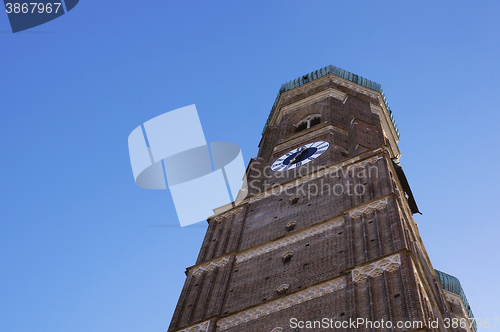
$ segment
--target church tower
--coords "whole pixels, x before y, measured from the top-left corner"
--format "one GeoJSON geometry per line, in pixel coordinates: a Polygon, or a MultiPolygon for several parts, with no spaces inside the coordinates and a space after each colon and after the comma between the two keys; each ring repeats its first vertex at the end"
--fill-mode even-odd
{"type": "Polygon", "coordinates": [[[250,160],[246,174],[247,188],[241,190],[234,203],[215,209],[215,215],[208,218],[209,226],[196,263],[187,269],[185,283],[168,331],[183,332],[253,332],[358,330],[413,331],[471,331],[476,329],[464,321],[473,315],[457,278],[433,269],[412,216],[419,211],[399,161],[399,133],[390,109],[380,85],[333,66],[328,66],[284,84],[280,90],[265,126],[257,157],[250,160]]]}

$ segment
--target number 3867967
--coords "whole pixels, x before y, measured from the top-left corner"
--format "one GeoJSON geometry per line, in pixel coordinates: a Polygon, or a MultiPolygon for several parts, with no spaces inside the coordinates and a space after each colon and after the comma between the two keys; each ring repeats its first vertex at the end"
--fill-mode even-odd
{"type": "Polygon", "coordinates": [[[8,14],[13,13],[17,14],[20,13],[40,13],[38,14],[46,13],[50,14],[51,13],[58,13],[59,8],[60,10],[61,3],[45,3],[47,4],[41,3],[6,3],[6,11],[8,14]]]}

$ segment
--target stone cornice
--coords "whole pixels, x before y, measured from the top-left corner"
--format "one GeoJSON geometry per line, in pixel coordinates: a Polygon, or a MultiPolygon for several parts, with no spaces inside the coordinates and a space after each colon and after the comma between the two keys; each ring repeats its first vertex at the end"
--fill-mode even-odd
{"type": "MultiPolygon", "coordinates": [[[[379,160],[385,158],[379,155],[376,155],[369,158],[365,155],[366,160],[360,160],[363,159],[359,155],[355,157],[347,160],[340,163],[335,164],[327,168],[322,168],[315,172],[310,173],[304,176],[294,180],[290,181],[278,186],[273,187],[259,194],[254,195],[248,199],[250,203],[255,202],[267,197],[277,195],[284,191],[287,191],[293,188],[304,184],[311,181],[322,177],[328,174],[333,173],[340,168],[354,166],[354,168],[357,163],[365,165],[368,163],[373,163],[379,160]]],[[[377,149],[369,152],[377,152],[381,153],[384,151],[381,147],[377,149]]],[[[246,201],[245,199],[242,203],[246,201]]]]}
{"type": "Polygon", "coordinates": [[[294,306],[335,292],[345,288],[346,286],[346,280],[345,275],[331,280],[324,282],[318,284],[276,299],[268,302],[248,309],[220,319],[217,322],[217,327],[216,331],[223,331],[231,328],[265,316],[294,306]]]}
{"type": "Polygon", "coordinates": [[[391,272],[396,270],[401,266],[400,254],[394,254],[392,255],[373,262],[359,266],[352,270],[352,278],[353,282],[357,283],[365,280],[369,277],[373,278],[382,275],[384,271],[391,272]]]}
{"type": "Polygon", "coordinates": [[[218,221],[222,219],[222,218],[226,218],[238,213],[241,212],[242,208],[243,207],[237,207],[233,208],[224,213],[222,213],[213,218],[216,221],[218,221]]]}
{"type": "MultiPolygon", "coordinates": [[[[273,126],[279,123],[284,115],[309,105],[325,99],[329,97],[335,98],[339,100],[344,100],[347,94],[341,91],[332,88],[328,88],[311,96],[309,96],[304,98],[300,100],[295,102],[278,108],[278,112],[275,112],[276,115],[272,117],[269,126],[273,126]]],[[[312,82],[305,85],[302,87],[310,87],[322,83],[327,80],[326,77],[325,79],[321,79],[317,82],[312,82]]],[[[297,88],[297,91],[293,90],[294,94],[302,92],[302,88],[297,88]]],[[[291,91],[283,94],[290,97],[291,91]]]]}
{"type": "Polygon", "coordinates": [[[229,256],[227,255],[228,256],[223,256],[199,265],[192,269],[194,277],[195,276],[202,274],[201,273],[210,271],[216,268],[217,267],[221,267],[225,266],[228,262],[229,260],[229,256]]]}
{"type": "Polygon", "coordinates": [[[308,238],[325,232],[340,226],[344,224],[343,216],[338,216],[336,217],[293,233],[281,238],[256,247],[251,248],[241,252],[236,255],[236,262],[239,263],[243,262],[257,256],[264,254],[308,238]]]}
{"type": "Polygon", "coordinates": [[[280,238],[266,242],[261,244],[244,250],[240,252],[233,252],[193,266],[188,268],[187,271],[192,271],[195,276],[207,271],[211,271],[217,267],[221,267],[226,265],[231,255],[236,255],[236,263],[240,263],[250,259],[297,242],[338,227],[344,224],[344,215],[346,214],[354,219],[362,215],[383,209],[387,206],[388,198],[394,194],[390,194],[343,211],[338,215],[332,218],[323,221],[296,232],[290,233],[280,238]]]}
{"type": "Polygon", "coordinates": [[[294,146],[300,144],[305,144],[306,141],[332,131],[336,131],[342,134],[347,135],[347,130],[331,124],[327,124],[317,128],[313,127],[311,131],[306,133],[302,132],[290,136],[285,140],[281,143],[277,144],[273,149],[273,155],[286,149],[289,149],[294,146]]]}
{"type": "Polygon", "coordinates": [[[208,332],[209,330],[210,325],[211,321],[209,320],[186,328],[184,328],[175,332],[208,332]]]}
{"type": "MultiPolygon", "coordinates": [[[[330,166],[327,168],[323,168],[319,171],[309,173],[297,179],[285,183],[281,186],[289,186],[289,188],[296,186],[297,180],[299,184],[308,182],[322,176],[327,172],[347,166],[352,167],[356,167],[354,164],[366,165],[362,163],[373,162],[379,159],[383,158],[383,156],[373,156],[385,153],[390,154],[387,146],[382,146],[375,149],[367,151],[363,153],[330,166]],[[376,157],[376,159],[372,158],[376,157]]],[[[257,201],[265,197],[277,194],[276,193],[276,189],[270,188],[270,189],[235,202],[235,206],[229,205],[228,203],[228,209],[222,209],[224,210],[209,217],[211,219],[218,217],[220,214],[225,213],[231,210],[249,203],[257,201]]],[[[213,210],[218,210],[218,208],[213,210]]]]}
{"type": "Polygon", "coordinates": [[[354,219],[360,217],[365,214],[369,214],[377,210],[380,210],[386,207],[388,202],[388,197],[386,196],[385,198],[372,201],[356,207],[353,209],[349,211],[349,216],[354,219]]]}

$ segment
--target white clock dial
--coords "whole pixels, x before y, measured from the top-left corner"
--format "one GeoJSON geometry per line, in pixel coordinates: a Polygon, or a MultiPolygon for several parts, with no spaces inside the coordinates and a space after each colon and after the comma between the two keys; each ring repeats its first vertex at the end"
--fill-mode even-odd
{"type": "Polygon", "coordinates": [[[278,158],[271,166],[271,170],[276,171],[284,171],[292,169],[298,167],[307,163],[315,159],[324,153],[329,147],[329,143],[324,141],[316,141],[318,142],[309,143],[293,150],[292,150],[278,158]]]}

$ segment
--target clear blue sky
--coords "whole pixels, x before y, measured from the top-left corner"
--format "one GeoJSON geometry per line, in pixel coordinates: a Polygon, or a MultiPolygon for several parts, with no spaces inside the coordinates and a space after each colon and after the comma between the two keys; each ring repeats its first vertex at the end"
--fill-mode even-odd
{"type": "Polygon", "coordinates": [[[382,84],[401,132],[401,161],[422,214],[415,217],[434,267],[460,278],[476,318],[500,317],[499,256],[499,181],[500,3],[496,1],[212,1],[183,2],[161,1],[81,1],[72,11],[58,19],[22,33],[12,34],[6,14],[0,14],[0,132],[1,146],[0,331],[95,332],[166,331],[185,279],[184,268],[194,264],[207,226],[180,228],[169,192],[139,189],[134,183],[127,148],[127,136],[138,125],[162,113],[195,103],[208,141],[229,141],[241,146],[246,164],[256,153],[262,129],[281,83],[331,64],[382,84]]]}

